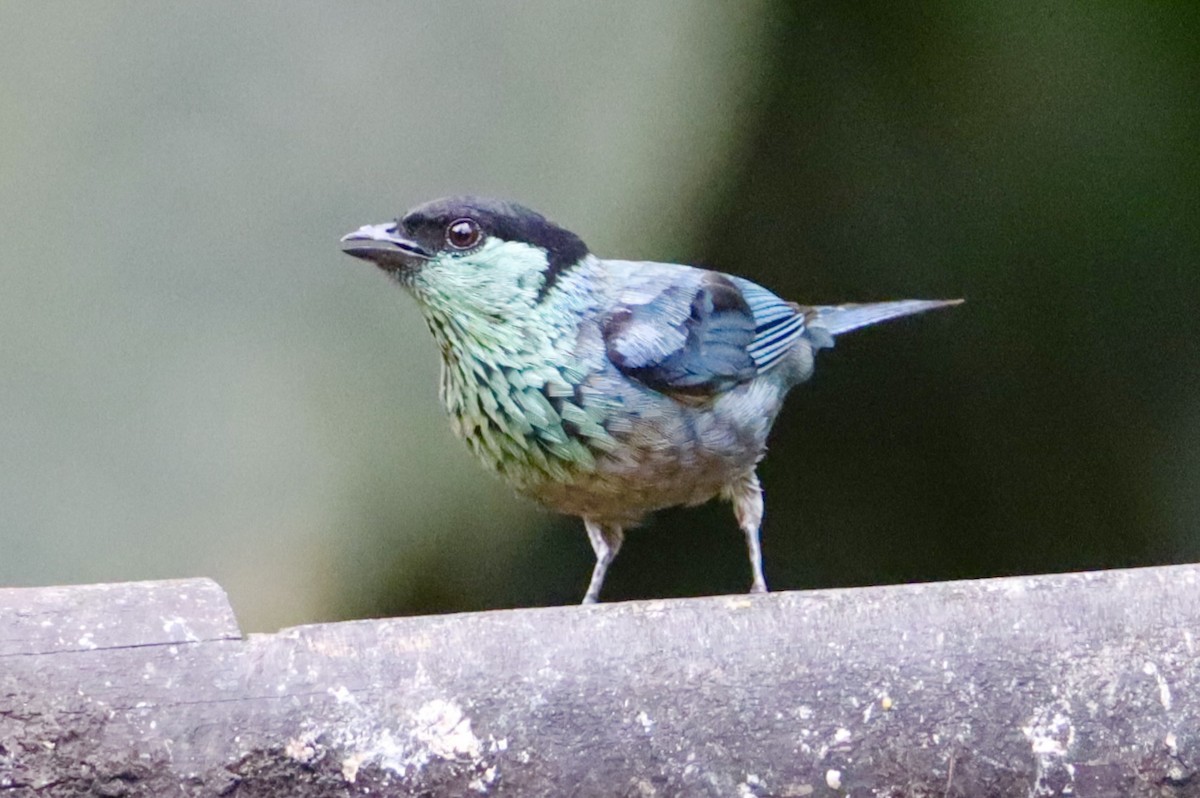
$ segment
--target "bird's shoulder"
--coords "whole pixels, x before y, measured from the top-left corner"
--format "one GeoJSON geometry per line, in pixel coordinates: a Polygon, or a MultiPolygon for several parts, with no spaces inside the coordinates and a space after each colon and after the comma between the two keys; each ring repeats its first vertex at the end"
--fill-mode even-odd
{"type": "Polygon", "coordinates": [[[621,372],[660,392],[695,395],[712,395],[747,381],[776,364],[804,331],[804,310],[749,280],[715,271],[678,264],[626,261],[606,261],[604,265],[610,288],[611,304],[601,325],[608,358],[621,372]]]}

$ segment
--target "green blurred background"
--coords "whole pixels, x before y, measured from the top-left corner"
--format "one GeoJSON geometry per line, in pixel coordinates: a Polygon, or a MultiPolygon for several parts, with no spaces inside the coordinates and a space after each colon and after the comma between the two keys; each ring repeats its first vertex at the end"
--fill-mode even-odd
{"type": "MultiPolygon", "coordinates": [[[[0,17],[0,585],[25,585],[209,575],[225,585],[247,630],[337,618],[574,602],[583,594],[592,554],[578,522],[531,507],[484,473],[450,432],[436,399],[437,353],[410,299],[367,266],[338,253],[339,235],[437,196],[468,191],[520,199],[580,233],[599,255],[699,263],[748,276],[802,303],[964,295],[965,307],[848,336],[822,358],[814,381],[794,391],[761,472],[768,497],[764,544],[768,582],[789,589],[1200,560],[1200,6],[1193,2],[661,3],[580,1],[507,4],[3,3],[0,17]]],[[[750,580],[741,542],[727,505],[664,512],[632,534],[605,587],[608,599],[743,591],[750,580]]]]}

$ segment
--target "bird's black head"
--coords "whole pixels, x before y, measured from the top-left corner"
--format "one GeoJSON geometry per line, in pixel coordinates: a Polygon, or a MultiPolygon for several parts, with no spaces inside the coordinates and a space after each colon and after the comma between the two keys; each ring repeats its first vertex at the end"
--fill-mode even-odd
{"type": "Polygon", "coordinates": [[[485,237],[534,245],[547,251],[551,257],[574,263],[587,253],[587,247],[578,236],[550,221],[537,212],[512,202],[473,196],[462,196],[434,200],[412,209],[399,220],[399,224],[409,236],[429,250],[470,248],[461,246],[471,241],[468,229],[456,230],[451,227],[457,220],[476,225],[480,232],[479,240],[485,237]]]}
{"type": "Polygon", "coordinates": [[[578,236],[550,221],[539,213],[513,202],[473,196],[457,196],[435,200],[415,207],[392,224],[366,226],[343,238],[344,251],[354,256],[374,261],[383,268],[394,271],[421,266],[419,262],[444,257],[466,257],[490,242],[515,242],[535,247],[546,254],[545,278],[539,293],[539,301],[550,290],[561,273],[573,266],[589,253],[587,246],[578,236]]]}

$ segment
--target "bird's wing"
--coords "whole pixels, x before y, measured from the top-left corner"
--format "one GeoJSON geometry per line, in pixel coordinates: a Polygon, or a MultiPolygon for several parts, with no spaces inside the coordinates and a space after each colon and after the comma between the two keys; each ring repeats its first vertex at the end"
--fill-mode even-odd
{"type": "MultiPolygon", "coordinates": [[[[754,318],[755,334],[748,351],[759,371],[764,371],[775,365],[793,346],[799,338],[807,333],[811,339],[813,331],[806,326],[806,309],[792,302],[787,302],[761,286],[741,278],[732,278],[740,289],[754,318]]],[[[816,346],[828,345],[821,335],[811,342],[816,346]]]]}
{"type": "Polygon", "coordinates": [[[713,272],[689,269],[677,275],[683,279],[644,281],[624,294],[616,308],[606,318],[602,329],[608,358],[621,372],[660,392],[699,396],[711,396],[748,380],[777,363],[804,330],[804,321],[799,309],[751,282],[713,272]]]}

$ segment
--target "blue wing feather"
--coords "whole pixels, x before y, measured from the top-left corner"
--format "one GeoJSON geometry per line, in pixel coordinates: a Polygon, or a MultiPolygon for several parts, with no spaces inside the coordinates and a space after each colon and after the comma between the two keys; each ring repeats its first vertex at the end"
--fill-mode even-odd
{"type": "Polygon", "coordinates": [[[802,309],[793,303],[787,302],[761,286],[740,278],[731,278],[740,290],[753,314],[755,325],[754,338],[747,350],[759,371],[770,369],[788,352],[805,331],[805,319],[802,309]]]}
{"type": "Polygon", "coordinates": [[[811,350],[833,346],[836,335],[883,321],[961,302],[957,300],[907,300],[877,303],[806,307],[787,301],[747,279],[679,265],[624,261],[607,261],[619,276],[618,303],[603,324],[602,331],[608,359],[625,374],[660,392],[712,396],[778,366],[801,341],[809,348],[806,372],[811,370],[811,350]]]}
{"type": "Polygon", "coordinates": [[[608,357],[623,373],[661,392],[710,396],[749,380],[777,363],[804,332],[804,318],[799,308],[748,281],[711,272],[696,272],[703,276],[689,284],[673,284],[644,302],[622,304],[607,318],[603,331],[608,357]]]}

